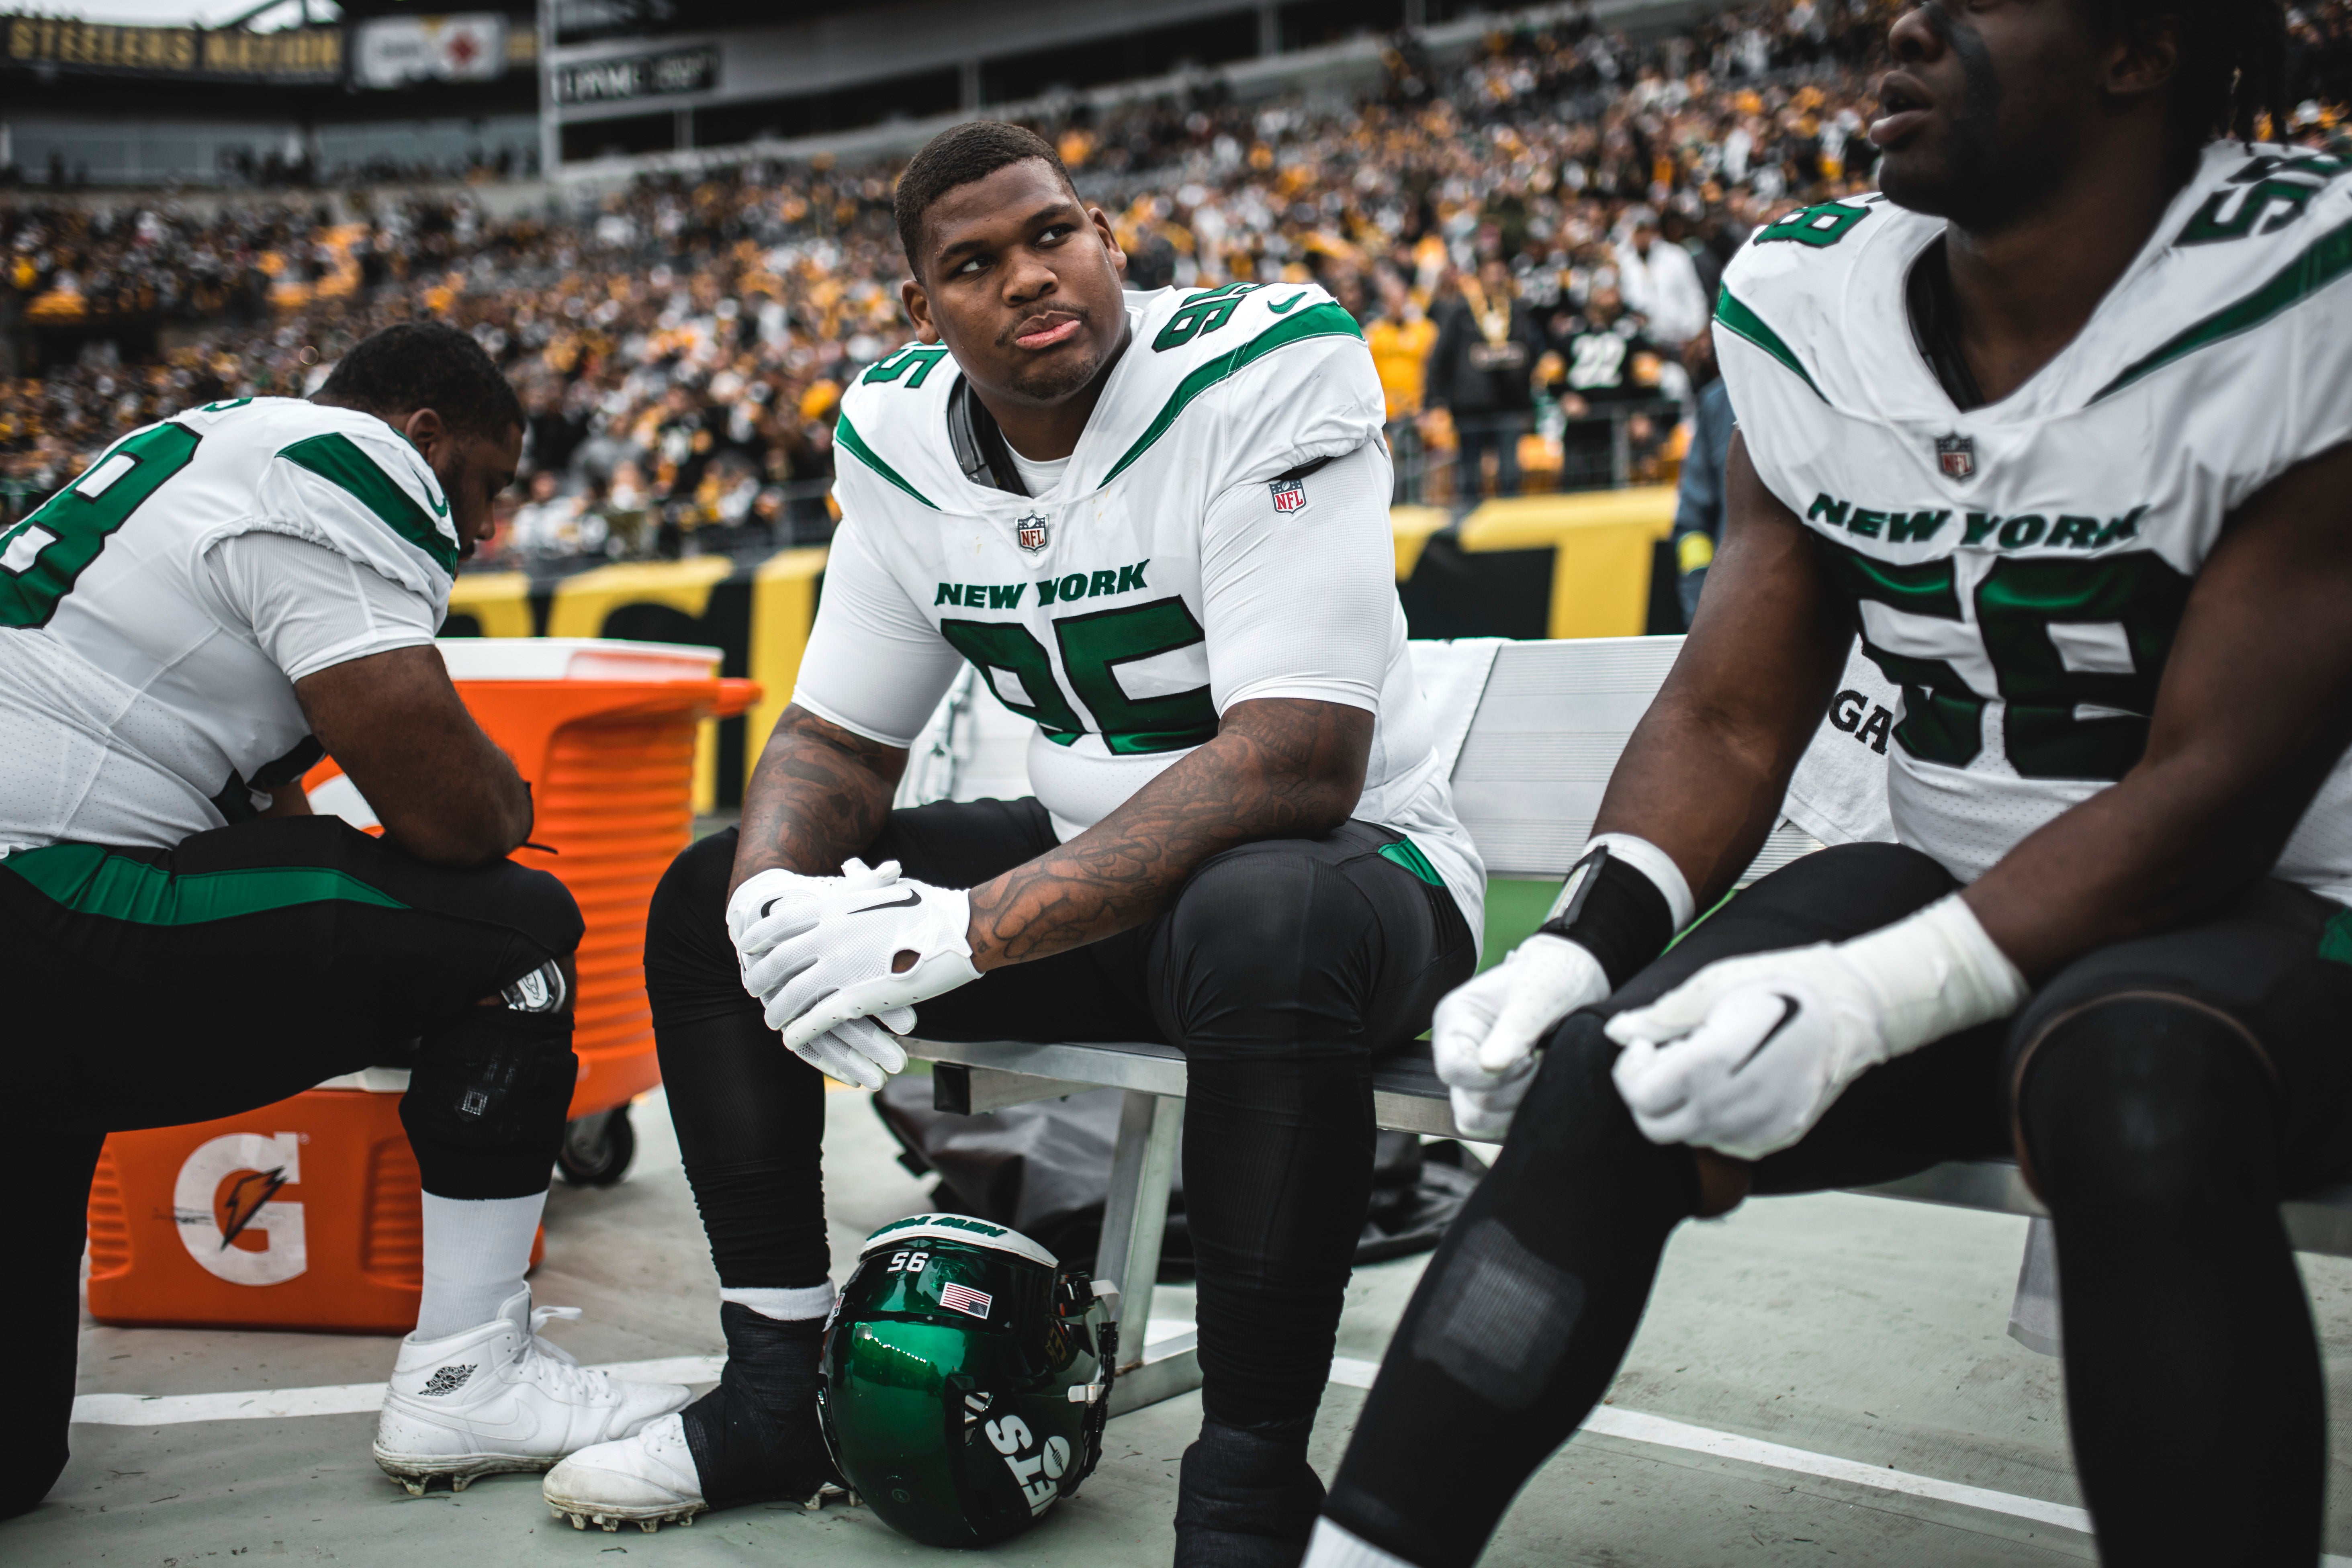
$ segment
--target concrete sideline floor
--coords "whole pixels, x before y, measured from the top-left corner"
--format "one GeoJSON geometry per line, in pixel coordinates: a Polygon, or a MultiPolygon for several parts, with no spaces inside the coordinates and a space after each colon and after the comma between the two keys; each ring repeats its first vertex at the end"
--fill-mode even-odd
{"type": "MultiPolygon", "coordinates": [[[[1842,1195],[1754,1202],[1725,1221],[1686,1226],[1673,1244],[1647,1321],[1609,1398],[1615,1406],[1814,1452],[2053,1502],[2078,1504],[2066,1447],[2059,1363],[2027,1352],[2003,1331],[2025,1224],[2011,1218],[1842,1195]]],[[[23,1568],[104,1563],[182,1568],[245,1557],[409,1568],[445,1563],[586,1563],[625,1555],[692,1566],[776,1557],[845,1567],[933,1558],[862,1510],[759,1508],[709,1516],[690,1530],[578,1533],[545,1513],[535,1477],[500,1477],[411,1500],[371,1462],[372,1414],[155,1426],[76,1426],[72,1464],[41,1509],[0,1526],[0,1561],[23,1568]]],[[[1531,1481],[1485,1563],[1652,1565],[1925,1563],[1980,1565],[2094,1561],[2086,1536],[1992,1512],[1590,1433],[1576,1439],[1531,1481]]],[[[604,1193],[558,1188],[550,1204],[547,1258],[533,1281],[539,1301],[587,1309],[554,1335],[585,1363],[716,1352],[715,1281],[658,1094],[636,1109],[640,1157],[627,1182],[604,1193]]],[[[360,1383],[383,1376],[394,1342],[381,1337],[110,1329],[84,1323],[80,1391],[166,1394],[360,1383]]],[[[1184,1396],[1112,1423],[1105,1463],[1077,1498],[992,1555],[1060,1568],[1167,1563],[1178,1458],[1198,1426],[1198,1396],[1184,1396]]],[[[835,1260],[845,1264],[871,1227],[928,1205],[861,1093],[829,1096],[827,1160],[835,1260]]],[[[1341,1355],[1376,1362],[1423,1264],[1410,1258],[1358,1271],[1339,1342],[1341,1355]]],[[[2352,1262],[2303,1259],[2324,1340],[2338,1431],[2352,1414],[2352,1262]]],[[[1324,1403],[1312,1457],[1328,1479],[1364,1396],[1335,1384],[1324,1403]]],[[[2352,1469],[2337,1445],[2329,1548],[2352,1552],[2352,1469]]],[[[1162,1287],[1154,1317],[1188,1317],[1190,1291],[1162,1287]]],[[[1428,1485],[1446,1486],[1443,1439],[1431,1438],[1428,1485]]]]}

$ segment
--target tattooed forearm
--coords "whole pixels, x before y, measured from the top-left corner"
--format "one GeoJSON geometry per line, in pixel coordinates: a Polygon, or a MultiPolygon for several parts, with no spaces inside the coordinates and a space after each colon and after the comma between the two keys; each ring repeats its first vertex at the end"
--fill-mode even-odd
{"type": "Polygon", "coordinates": [[[845,858],[859,853],[879,834],[908,754],[838,727],[795,706],[786,710],[762,752],[747,789],[730,891],[760,871],[778,867],[811,875],[836,875],[845,858]]]}
{"type": "Polygon", "coordinates": [[[1060,847],[971,890],[971,938],[975,966],[983,971],[1076,948],[1142,923],[1166,908],[1188,876],[1210,857],[1240,844],[1276,837],[1318,837],[1343,822],[1360,796],[1375,721],[1370,712],[1323,701],[1276,700],[1240,703],[1225,712],[1219,735],[1174,764],[1090,829],[1060,847]]]}

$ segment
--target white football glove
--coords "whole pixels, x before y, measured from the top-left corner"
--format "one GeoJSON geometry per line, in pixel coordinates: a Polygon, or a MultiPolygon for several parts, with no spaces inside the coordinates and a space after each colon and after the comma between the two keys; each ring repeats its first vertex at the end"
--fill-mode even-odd
{"type": "Polygon", "coordinates": [[[1449,993],[1435,1006],[1432,1032],[1436,1070],[1448,1088],[1455,1124],[1466,1137],[1501,1140],[1535,1075],[1535,1045],[1572,1011],[1606,997],[1611,988],[1598,960],[1580,942],[1541,931],[1527,939],[1498,963],[1449,993]]]}
{"type": "Polygon", "coordinates": [[[898,861],[887,861],[870,868],[860,858],[845,860],[841,876],[810,876],[782,868],[764,870],[745,880],[730,899],[726,916],[729,933],[745,971],[783,938],[809,928],[828,900],[842,893],[854,893],[895,883],[901,871],[898,861]]]}
{"type": "MultiPolygon", "coordinates": [[[[726,917],[747,992],[764,1004],[785,979],[765,962],[779,942],[816,928],[833,910],[897,881],[901,868],[894,860],[871,868],[852,858],[840,877],[812,877],[775,868],[747,879],[730,899],[726,917]]],[[[914,1014],[908,1008],[874,1019],[849,1020],[804,1045],[793,1047],[795,1054],[831,1078],[871,1089],[905,1067],[907,1055],[889,1031],[912,1028],[914,1014]]]]}
{"type": "Polygon", "coordinates": [[[913,1005],[980,978],[968,940],[970,893],[902,879],[889,886],[829,903],[822,922],[780,942],[755,967],[756,973],[779,980],[767,997],[765,1018],[794,1050],[851,1019],[879,1016],[902,1034],[914,1026],[913,1005]],[[902,952],[914,955],[908,968],[894,973],[894,960],[902,952]]]}
{"type": "Polygon", "coordinates": [[[1655,1143],[1692,1143],[1752,1161],[1794,1145],[1813,1127],[1847,1085],[1873,1067],[1969,1027],[2010,1015],[2029,994],[2023,977],[1984,931],[1964,901],[1954,894],[1893,925],[1847,942],[1735,957],[1712,963],[1651,1005],[1619,1014],[1605,1028],[1625,1048],[1613,1068],[1614,1082],[1643,1134],[1655,1143]]]}

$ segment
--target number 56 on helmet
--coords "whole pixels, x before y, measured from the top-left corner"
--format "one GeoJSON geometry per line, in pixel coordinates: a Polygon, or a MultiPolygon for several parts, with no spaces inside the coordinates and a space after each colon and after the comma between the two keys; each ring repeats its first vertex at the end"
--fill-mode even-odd
{"type": "Polygon", "coordinates": [[[842,1292],[822,1351],[818,1397],[822,1428],[836,1464],[857,1495],[896,1530],[925,1544],[946,1547],[984,1546],[1024,1531],[1087,1477],[1097,1462],[1117,1355],[1112,1287],[1097,1287],[1080,1270],[1061,1268],[1053,1254],[1017,1231],[963,1215],[922,1214],[873,1232],[842,1292]]]}

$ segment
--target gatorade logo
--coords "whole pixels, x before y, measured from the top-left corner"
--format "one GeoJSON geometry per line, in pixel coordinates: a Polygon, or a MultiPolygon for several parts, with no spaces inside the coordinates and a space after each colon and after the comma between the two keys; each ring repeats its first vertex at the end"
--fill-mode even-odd
{"type": "Polygon", "coordinates": [[[308,1265],[303,1204],[278,1199],[280,1189],[299,1184],[299,1134],[283,1131],[272,1137],[251,1133],[227,1134],[206,1142],[189,1154],[176,1177],[173,1216],[192,1259],[214,1276],[237,1285],[264,1286],[282,1283],[304,1274],[308,1265]]]}

